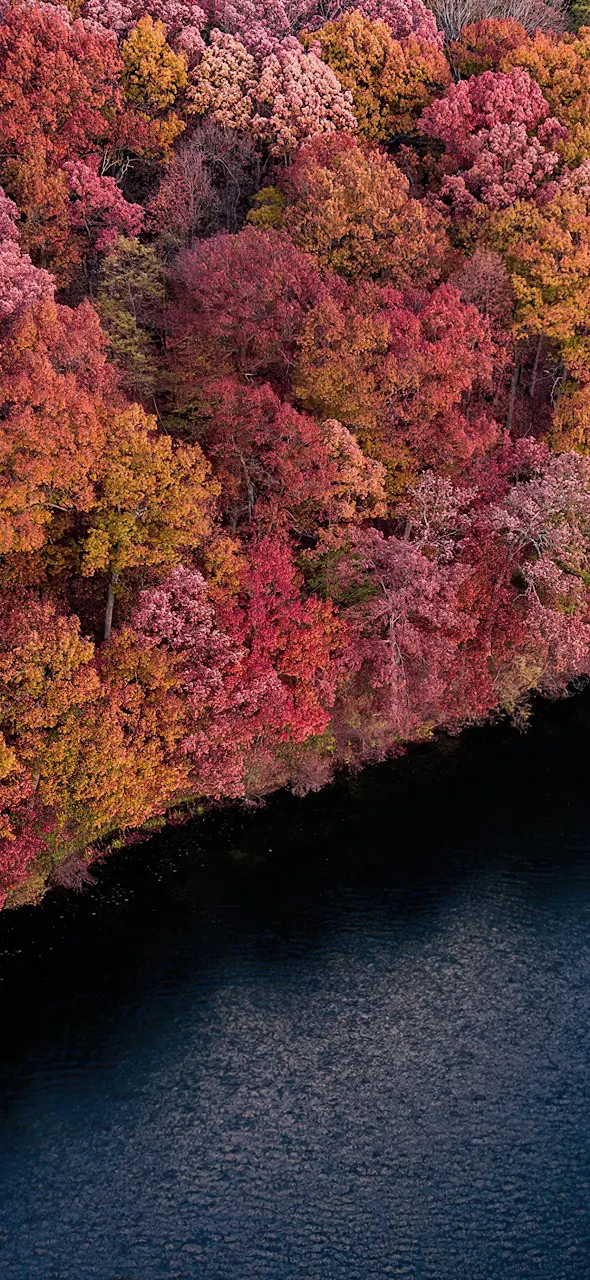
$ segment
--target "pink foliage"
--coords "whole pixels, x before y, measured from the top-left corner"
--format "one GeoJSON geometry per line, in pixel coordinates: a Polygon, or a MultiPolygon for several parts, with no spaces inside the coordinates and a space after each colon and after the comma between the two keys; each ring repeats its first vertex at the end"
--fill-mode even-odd
{"type": "Polygon", "coordinates": [[[148,14],[156,21],[161,21],[165,26],[169,43],[184,50],[191,61],[206,48],[201,34],[207,23],[207,15],[201,6],[188,0],[131,0],[127,3],[122,0],[86,0],[82,10],[85,17],[113,32],[120,38],[124,38],[143,16],[148,14]]]}
{"type": "Polygon", "coordinates": [[[20,217],[20,213],[16,204],[6,196],[4,190],[0,186],[0,240],[10,239],[13,240],[18,240],[18,230],[15,224],[20,217]]]}
{"type": "Polygon", "coordinates": [[[492,209],[505,208],[517,199],[532,197],[556,169],[559,161],[554,145],[567,136],[567,130],[549,115],[549,107],[539,87],[523,69],[515,68],[507,74],[489,71],[451,86],[444,98],[435,100],[422,114],[419,125],[425,133],[442,141],[453,172],[442,181],[441,196],[449,200],[459,212],[472,212],[480,202],[492,209]]]}
{"type": "Polygon", "coordinates": [[[247,47],[261,55],[272,51],[273,43],[289,35],[295,35],[303,28],[314,30],[328,20],[338,19],[348,9],[358,9],[371,19],[379,19],[387,24],[395,39],[402,39],[412,34],[424,41],[442,47],[443,35],[438,31],[434,15],[421,0],[360,0],[360,4],[352,0],[229,0],[228,4],[217,0],[213,12],[213,19],[216,24],[239,37],[247,47]]]}
{"type": "Polygon", "coordinates": [[[193,73],[193,84],[189,94],[194,113],[210,118],[226,128],[247,130],[277,158],[285,158],[303,142],[319,134],[357,129],[350,92],[343,91],[335,74],[319,57],[316,47],[307,52],[294,36],[286,36],[279,41],[262,29],[262,42],[252,47],[252,31],[247,47],[242,38],[214,29],[210,36],[210,43],[193,73]]]}
{"type": "Polygon", "coordinates": [[[95,250],[105,250],[112,246],[120,234],[135,237],[143,226],[144,212],[141,206],[127,202],[113,179],[99,175],[97,169],[79,160],[65,163],[64,169],[68,173],[71,191],[75,199],[72,211],[72,226],[85,230],[95,250]]]}
{"type": "Polygon", "coordinates": [[[515,306],[515,296],[509,273],[502,257],[497,253],[478,246],[473,255],[452,277],[450,282],[459,290],[463,302],[474,304],[482,314],[488,318],[494,330],[506,329],[510,326],[515,306]]]}
{"type": "Polygon", "coordinates": [[[246,651],[218,627],[202,574],[196,569],[182,567],[173,570],[161,586],[142,592],[133,619],[135,630],[146,643],[164,647],[180,659],[179,682],[186,697],[191,725],[190,734],[184,745],[195,771],[195,784],[200,794],[219,797],[243,795],[243,749],[252,734],[251,720],[270,691],[267,684],[254,685],[248,682],[244,666],[246,651]]]}
{"type": "Polygon", "coordinates": [[[493,444],[498,434],[497,424],[477,408],[477,390],[489,386],[496,366],[502,367],[505,357],[493,341],[488,322],[472,305],[462,303],[458,291],[448,283],[437,287],[431,294],[404,294],[392,289],[382,289],[389,332],[389,351],[386,363],[386,376],[396,388],[396,395],[391,397],[391,418],[393,429],[405,431],[423,463],[447,466],[457,461],[464,463],[493,444]],[[471,410],[468,417],[462,412],[461,399],[470,392],[471,410]]]}
{"type": "Polygon", "coordinates": [[[7,891],[22,883],[31,864],[42,852],[46,846],[42,838],[29,829],[25,829],[12,838],[0,838],[0,910],[4,904],[7,895],[7,891]]]}
{"type": "Polygon", "coordinates": [[[451,693],[454,671],[460,662],[459,651],[474,634],[477,622],[460,602],[460,589],[468,575],[468,567],[442,561],[409,540],[385,536],[376,530],[357,531],[354,541],[354,555],[342,565],[342,577],[366,583],[370,589],[368,599],[354,609],[349,625],[356,631],[356,641],[375,699],[374,710],[381,724],[377,754],[383,754],[397,741],[414,737],[430,725],[448,722],[458,713],[451,693]]]}
{"type": "Polygon", "coordinates": [[[15,224],[19,216],[18,208],[6,195],[0,186],[0,321],[18,317],[34,303],[44,298],[52,298],[54,291],[54,281],[48,272],[34,266],[28,254],[22,254],[18,244],[18,230],[15,224]]]}
{"type": "Polygon", "coordinates": [[[343,646],[331,606],[316,600],[304,601],[289,547],[275,539],[267,538],[254,546],[252,560],[244,576],[238,602],[227,602],[223,618],[216,618],[201,573],[189,568],[174,569],[162,586],[143,592],[133,620],[136,631],[147,643],[164,647],[179,659],[179,678],[193,724],[184,745],[193,764],[199,793],[216,796],[243,794],[244,751],[257,741],[300,742],[326,728],[340,670],[337,658],[343,646]]]}
{"type": "Polygon", "coordinates": [[[442,48],[444,43],[444,34],[438,30],[434,13],[420,0],[361,0],[360,4],[350,3],[349,8],[357,8],[368,17],[372,19],[379,19],[386,23],[395,39],[400,40],[413,35],[425,43],[442,48]]]}
{"type": "Polygon", "coordinates": [[[317,15],[317,0],[229,0],[229,3],[216,3],[213,20],[227,31],[238,36],[246,46],[262,55],[272,51],[275,44],[286,36],[295,34],[302,28],[314,22],[317,15]]]}
{"type": "Polygon", "coordinates": [[[34,266],[28,254],[22,254],[18,245],[12,238],[0,241],[0,320],[14,319],[36,302],[44,298],[53,298],[54,282],[49,272],[34,266]]]}
{"type": "Polygon", "coordinates": [[[255,109],[252,124],[255,135],[267,144],[272,155],[281,157],[295,150],[302,143],[319,134],[356,129],[356,124],[351,95],[343,91],[335,74],[322,60],[314,49],[306,52],[295,37],[285,37],[273,52],[263,59],[260,78],[255,95],[255,109]]]}

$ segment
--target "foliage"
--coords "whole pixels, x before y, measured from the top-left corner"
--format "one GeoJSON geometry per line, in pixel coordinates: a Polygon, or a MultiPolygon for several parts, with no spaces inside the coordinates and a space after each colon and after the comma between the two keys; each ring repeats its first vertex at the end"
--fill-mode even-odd
{"type": "Polygon", "coordinates": [[[280,386],[288,382],[307,313],[327,291],[312,260],[282,233],[248,228],[236,236],[216,235],[181,257],[177,270],[176,305],[170,317],[172,361],[176,376],[180,376],[179,395],[193,394],[204,374],[237,373],[242,376],[264,378],[280,386]]]}
{"type": "Polygon", "coordinates": [[[409,183],[394,163],[379,150],[360,146],[351,135],[338,134],[330,138],[319,138],[301,150],[282,183],[288,201],[281,222],[292,239],[314,257],[322,269],[331,269],[351,280],[371,278],[392,283],[398,287],[434,284],[440,277],[449,249],[442,217],[409,195],[409,183]]]}
{"type": "Polygon", "coordinates": [[[588,360],[587,313],[590,283],[590,163],[586,162],[576,170],[565,173],[559,184],[555,184],[551,199],[542,204],[519,201],[512,207],[495,216],[490,229],[490,241],[505,255],[517,301],[516,335],[543,334],[560,345],[568,365],[573,369],[588,360]]]}
{"type": "Polygon", "coordinates": [[[122,80],[125,93],[129,101],[147,113],[154,113],[172,106],[181,90],[187,85],[186,59],[181,55],[175,54],[166,41],[166,28],[162,22],[154,21],[148,13],[136,25],[123,45],[121,53],[124,70],[122,80]]]}
{"type": "Polygon", "coordinates": [[[452,85],[445,96],[426,109],[420,118],[420,127],[426,133],[444,143],[449,163],[441,188],[441,197],[447,197],[460,212],[473,212],[479,201],[492,210],[507,207],[520,198],[533,196],[557,168],[559,158],[555,148],[566,132],[556,119],[549,116],[549,107],[538,86],[525,71],[515,67],[509,74],[489,71],[452,85]]]}
{"type": "Polygon", "coordinates": [[[450,70],[444,55],[435,45],[421,41],[412,35],[405,41],[394,40],[385,21],[368,19],[357,9],[337,21],[328,23],[304,39],[309,48],[319,46],[322,59],[333,69],[343,89],[350,92],[359,129],[372,142],[386,142],[394,136],[412,131],[418,117],[434,95],[442,91],[450,81],[450,70]]]}
{"type": "Polygon", "coordinates": [[[553,113],[567,130],[567,135],[560,148],[564,160],[571,166],[580,165],[590,154],[590,128],[588,121],[590,98],[590,29],[584,28],[575,35],[568,33],[559,38],[555,33],[538,31],[533,37],[505,55],[503,65],[507,68],[517,66],[524,68],[538,84],[553,113]]]}
{"type": "Polygon", "coordinates": [[[590,188],[588,28],[562,35],[562,0],[431,0],[274,0],[195,3],[190,0],[86,0],[65,6],[11,0],[0,32],[0,908],[39,899],[46,885],[80,886],[95,855],[186,804],[257,798],[284,784],[300,794],[324,784],[338,766],[359,765],[502,711],[523,724],[532,690],[556,696],[590,670],[590,188]]]}
{"type": "Polygon", "coordinates": [[[120,237],[101,265],[96,305],[107,340],[110,353],[120,372],[126,389],[139,398],[147,399],[156,388],[157,345],[156,338],[162,329],[165,303],[165,291],[163,271],[153,248],[143,245],[136,239],[120,237]]]}
{"type": "Polygon", "coordinates": [[[239,130],[248,129],[259,144],[268,148],[271,155],[280,158],[287,156],[303,141],[315,135],[356,126],[350,94],[343,92],[338,79],[319,56],[315,46],[306,51],[295,37],[287,36],[272,46],[259,61],[236,36],[213,29],[210,42],[192,76],[193,83],[188,95],[191,111],[200,116],[208,116],[224,128],[239,130]]]}
{"type": "Polygon", "coordinates": [[[450,41],[447,47],[447,52],[455,74],[463,79],[480,74],[485,71],[499,71],[504,58],[513,50],[527,42],[527,32],[521,23],[511,18],[490,18],[481,21],[470,23],[463,27],[458,40],[450,41]]]}

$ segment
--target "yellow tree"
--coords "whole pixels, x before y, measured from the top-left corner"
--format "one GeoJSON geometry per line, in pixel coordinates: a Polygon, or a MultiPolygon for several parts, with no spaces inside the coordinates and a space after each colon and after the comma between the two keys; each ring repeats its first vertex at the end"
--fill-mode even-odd
{"type": "Polygon", "coordinates": [[[489,227],[489,238],[493,247],[503,254],[510,274],[517,302],[515,337],[521,339],[533,335],[544,336],[559,346],[566,366],[573,371],[590,365],[590,167],[588,163],[563,177],[551,201],[541,206],[529,201],[518,201],[510,208],[493,215],[489,227]]]}
{"type": "MultiPolygon", "coordinates": [[[[450,251],[443,217],[410,196],[408,179],[379,148],[359,145],[353,135],[339,133],[315,139],[300,151],[282,183],[288,201],[283,216],[283,226],[295,243],[313,256],[322,269],[335,271],[352,281],[371,278],[403,288],[432,285],[440,279],[444,262],[450,251]]],[[[260,203],[255,218],[263,213],[260,203]]],[[[274,189],[270,189],[271,204],[274,189]]]]}
{"type": "Polygon", "coordinates": [[[139,405],[132,405],[114,418],[108,444],[97,475],[95,502],[87,517],[82,549],[82,573],[88,576],[101,571],[107,573],[109,579],[104,634],[107,640],[111,634],[115,591],[121,573],[126,569],[142,565],[175,565],[189,551],[202,544],[210,531],[217,486],[209,480],[209,466],[199,446],[174,443],[169,437],[158,433],[155,419],[146,414],[139,405]]]}
{"type": "Polygon", "coordinates": [[[384,22],[367,18],[359,9],[347,12],[336,21],[327,23],[317,31],[301,36],[308,48],[317,42],[320,46],[322,59],[333,69],[343,89],[351,93],[359,129],[370,141],[383,142],[395,135],[412,131],[421,112],[450,82],[450,69],[444,54],[434,45],[425,43],[412,36],[400,41],[395,40],[384,22]]]}
{"type": "Polygon", "coordinates": [[[154,20],[147,13],[131,31],[121,50],[123,65],[123,87],[126,98],[145,119],[159,122],[169,145],[184,128],[184,123],[171,109],[178,96],[186,87],[188,81],[185,55],[175,53],[166,41],[166,29],[163,23],[154,20]]]}

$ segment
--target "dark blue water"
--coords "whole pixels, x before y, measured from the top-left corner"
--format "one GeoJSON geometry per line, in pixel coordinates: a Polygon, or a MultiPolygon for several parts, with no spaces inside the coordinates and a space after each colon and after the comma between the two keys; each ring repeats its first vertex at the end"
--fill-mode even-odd
{"type": "Polygon", "coordinates": [[[41,906],[0,918],[3,1109],[0,1113],[0,1275],[3,1280],[165,1280],[381,1280],[586,1280],[590,1274],[590,811],[589,775],[590,697],[542,709],[526,737],[501,726],[411,753],[407,759],[302,801],[277,797],[265,811],[175,831],[109,862],[84,898],[62,892],[41,906]]]}

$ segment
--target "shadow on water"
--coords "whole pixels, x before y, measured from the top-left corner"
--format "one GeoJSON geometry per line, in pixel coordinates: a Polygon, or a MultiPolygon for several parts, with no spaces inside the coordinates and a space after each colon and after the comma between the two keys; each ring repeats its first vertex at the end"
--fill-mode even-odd
{"type": "Polygon", "coordinates": [[[232,810],[164,834],[105,863],[84,895],[56,891],[41,906],[0,916],[0,1071],[4,1083],[0,1121],[0,1274],[8,1280],[128,1280],[177,1276],[187,1280],[345,1280],[391,1276],[422,1280],[584,1280],[590,1273],[590,1123],[587,1064],[590,1047],[590,794],[587,786],[590,691],[573,700],[541,706],[524,736],[503,723],[410,751],[404,759],[346,779],[302,801],[281,793],[255,814],[232,810]]]}

